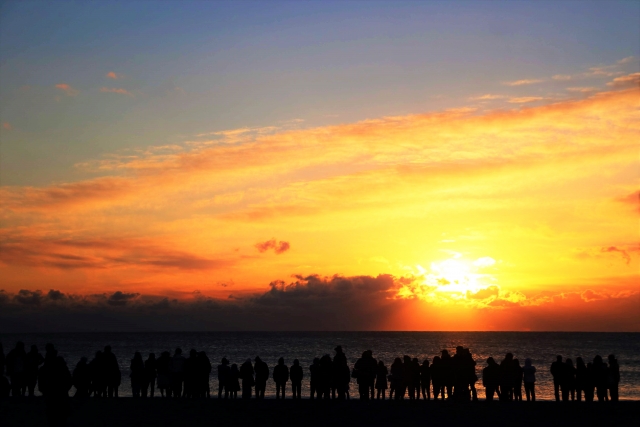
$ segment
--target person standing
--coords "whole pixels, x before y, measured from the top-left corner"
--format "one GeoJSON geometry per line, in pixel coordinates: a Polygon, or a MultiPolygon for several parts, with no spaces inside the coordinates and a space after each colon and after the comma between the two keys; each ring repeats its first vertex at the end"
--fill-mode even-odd
{"type": "Polygon", "coordinates": [[[553,378],[554,389],[554,393],[556,402],[560,402],[560,389],[563,376],[564,369],[564,365],[562,361],[562,356],[558,355],[555,362],[551,363],[550,372],[553,378]]]}
{"type": "Polygon", "coordinates": [[[29,353],[26,354],[26,365],[25,374],[26,386],[28,390],[28,396],[33,398],[35,389],[37,382],[38,372],[39,368],[44,362],[44,358],[39,352],[36,345],[32,345],[29,353]]]}
{"type": "Polygon", "coordinates": [[[142,386],[142,397],[145,398],[148,396],[152,398],[154,397],[155,385],[157,375],[156,370],[156,361],[154,353],[150,353],[147,360],[144,363],[144,382],[142,386]]]}
{"type": "Polygon", "coordinates": [[[224,356],[221,361],[221,364],[217,366],[218,380],[218,399],[222,398],[224,389],[224,397],[225,399],[229,397],[230,386],[231,374],[231,369],[229,365],[229,361],[224,356]]]}
{"type": "Polygon", "coordinates": [[[182,356],[182,352],[181,348],[176,348],[174,355],[171,359],[170,367],[171,381],[171,394],[173,394],[173,397],[177,399],[181,397],[182,393],[184,377],[184,367],[186,360],[184,356],[182,356]]]}
{"type": "Polygon", "coordinates": [[[301,399],[301,384],[303,377],[303,371],[298,359],[294,359],[293,364],[290,370],[290,377],[292,385],[292,389],[293,399],[301,399]]]}
{"type": "Polygon", "coordinates": [[[425,359],[422,364],[420,370],[420,382],[422,395],[423,399],[427,400],[431,400],[431,395],[430,386],[431,382],[430,363],[428,359],[425,359]]]}
{"type": "Polygon", "coordinates": [[[280,399],[280,394],[282,399],[285,399],[286,382],[289,380],[289,372],[288,367],[284,364],[284,360],[281,356],[278,361],[278,364],[274,367],[273,376],[274,381],[276,385],[276,399],[280,399]]]}
{"type": "Polygon", "coordinates": [[[18,340],[14,349],[9,352],[6,357],[6,369],[7,375],[10,379],[12,392],[12,397],[22,397],[25,395],[26,387],[26,370],[27,360],[24,343],[18,340]]]}
{"type": "Polygon", "coordinates": [[[132,393],[134,398],[141,398],[141,391],[144,380],[145,371],[144,366],[144,362],[140,352],[135,352],[133,359],[131,360],[130,369],[130,374],[132,393]]]}
{"type": "Polygon", "coordinates": [[[618,402],[619,398],[619,386],[620,378],[619,365],[617,360],[613,354],[610,354],[608,357],[609,364],[608,377],[608,383],[611,401],[614,402],[618,402]]]}
{"type": "Polygon", "coordinates": [[[254,366],[255,372],[255,391],[256,399],[264,399],[264,396],[266,388],[266,383],[269,377],[270,372],[267,364],[257,355],[254,360],[255,362],[254,366]]]}
{"type": "Polygon", "coordinates": [[[377,391],[376,399],[385,400],[386,394],[386,390],[388,387],[387,380],[388,370],[381,359],[378,363],[376,373],[376,380],[375,387],[377,391]]]}
{"type": "Polygon", "coordinates": [[[523,370],[523,375],[524,387],[527,401],[535,402],[535,385],[536,377],[535,379],[536,368],[532,364],[530,357],[525,360],[525,365],[522,370],[523,370]]]}
{"type": "Polygon", "coordinates": [[[239,372],[239,376],[242,380],[242,399],[250,399],[252,395],[252,389],[255,383],[254,380],[254,370],[250,359],[248,358],[241,366],[239,372]]]}
{"type": "MultiPolygon", "coordinates": [[[[497,393],[499,399],[500,397],[500,392],[498,389],[500,382],[501,370],[499,365],[495,361],[492,356],[487,359],[487,366],[483,370],[482,381],[485,388],[486,397],[486,401],[493,401],[494,393],[497,393]]],[[[434,390],[435,399],[437,400],[437,396],[434,390]]]]}
{"type": "Polygon", "coordinates": [[[171,359],[169,351],[164,351],[156,361],[157,383],[158,388],[162,397],[171,397],[171,359]]]}

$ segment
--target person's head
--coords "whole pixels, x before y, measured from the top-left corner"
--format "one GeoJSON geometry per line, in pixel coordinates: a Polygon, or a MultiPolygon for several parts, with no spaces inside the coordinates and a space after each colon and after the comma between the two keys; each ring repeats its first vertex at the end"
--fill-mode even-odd
{"type": "Polygon", "coordinates": [[[585,365],[582,357],[577,357],[576,360],[576,366],[579,367],[584,367],[585,365]]]}
{"type": "Polygon", "coordinates": [[[141,362],[142,358],[141,353],[139,352],[135,352],[134,355],[134,359],[136,360],[140,360],[141,362]]]}
{"type": "Polygon", "coordinates": [[[368,357],[367,356],[367,351],[365,351],[363,352],[361,357],[364,358],[368,357]]]}
{"type": "Polygon", "coordinates": [[[403,358],[404,363],[411,363],[411,359],[410,356],[406,355],[404,355],[403,358]]]}
{"type": "Polygon", "coordinates": [[[567,358],[565,362],[568,366],[573,367],[573,363],[571,359],[569,358],[567,358]]]}
{"type": "Polygon", "coordinates": [[[174,355],[176,355],[177,356],[182,354],[182,349],[178,347],[178,348],[175,349],[174,355]]]}
{"type": "Polygon", "coordinates": [[[85,364],[86,364],[88,360],[87,357],[83,357],[85,356],[81,357],[80,362],[80,363],[85,364]]]}
{"type": "Polygon", "coordinates": [[[419,362],[418,358],[413,358],[412,361],[414,364],[419,364],[419,362]]]}
{"type": "Polygon", "coordinates": [[[593,360],[594,365],[599,365],[603,363],[603,360],[601,356],[600,355],[596,355],[593,360]]]}
{"type": "Polygon", "coordinates": [[[342,353],[343,351],[341,345],[339,345],[335,347],[334,350],[335,351],[337,352],[335,353],[342,353]]]}
{"type": "Polygon", "coordinates": [[[532,364],[532,362],[530,358],[526,358],[525,361],[525,365],[526,367],[530,367],[532,364]]]}
{"type": "Polygon", "coordinates": [[[31,352],[36,353],[38,352],[38,349],[36,345],[32,345],[30,349],[31,352]]]}
{"type": "Polygon", "coordinates": [[[228,359],[225,357],[223,357],[221,361],[221,364],[224,365],[228,365],[229,363],[228,359]]]}
{"type": "Polygon", "coordinates": [[[197,351],[195,349],[191,349],[190,352],[190,357],[196,357],[197,355],[197,351]]]}
{"type": "Polygon", "coordinates": [[[394,364],[400,364],[402,363],[402,359],[398,357],[397,356],[394,360],[394,364]]]}
{"type": "Polygon", "coordinates": [[[489,357],[487,360],[487,364],[490,365],[496,364],[495,363],[495,359],[494,361],[493,357],[489,357]]]}
{"type": "Polygon", "coordinates": [[[381,360],[378,361],[378,366],[380,367],[384,367],[384,362],[381,360]]]}
{"type": "MultiPolygon", "coordinates": [[[[98,358],[102,356],[102,351],[99,351],[99,350],[95,353],[95,357],[98,358]]],[[[51,350],[47,353],[50,353],[54,350],[51,350]]]]}
{"type": "Polygon", "coordinates": [[[257,355],[254,359],[254,363],[255,362],[257,363],[261,361],[260,357],[258,356],[257,355]]]}
{"type": "Polygon", "coordinates": [[[423,362],[423,366],[427,366],[428,367],[430,363],[428,359],[425,359],[423,362]]]}
{"type": "Polygon", "coordinates": [[[299,366],[299,361],[298,359],[294,359],[293,361],[293,365],[295,366],[299,366]]]}
{"type": "Polygon", "coordinates": [[[24,343],[20,341],[18,341],[15,346],[16,350],[21,351],[23,351],[25,347],[24,343]]]}
{"type": "Polygon", "coordinates": [[[448,350],[444,349],[441,352],[442,357],[446,357],[449,356],[448,350]]]}
{"type": "Polygon", "coordinates": [[[313,364],[315,365],[320,363],[320,358],[316,357],[313,360],[313,364]]]}
{"type": "Polygon", "coordinates": [[[278,364],[280,365],[284,365],[284,358],[282,357],[281,356],[278,360],[278,364]]]}
{"type": "Polygon", "coordinates": [[[433,360],[433,364],[435,365],[439,363],[440,363],[441,359],[439,356],[434,356],[433,360]]]}
{"type": "Polygon", "coordinates": [[[112,346],[108,345],[106,347],[105,345],[104,352],[105,353],[111,353],[111,347],[112,346]]]}
{"type": "Polygon", "coordinates": [[[520,364],[519,359],[516,358],[513,360],[514,366],[518,366],[519,368],[520,364]]]}
{"type": "Polygon", "coordinates": [[[464,349],[463,346],[457,346],[456,349],[456,354],[462,354],[464,349]]]}
{"type": "Polygon", "coordinates": [[[54,345],[51,343],[47,343],[45,346],[45,350],[47,353],[52,351],[54,349],[54,345]]]}
{"type": "Polygon", "coordinates": [[[252,359],[248,358],[245,360],[245,364],[251,365],[251,360],[252,359]]]}
{"type": "Polygon", "coordinates": [[[161,356],[166,358],[169,357],[170,357],[170,353],[169,351],[165,351],[161,353],[161,356]]]}
{"type": "Polygon", "coordinates": [[[505,358],[505,360],[509,361],[513,360],[513,354],[511,353],[506,353],[505,358]]]}
{"type": "Polygon", "coordinates": [[[609,356],[608,354],[608,359],[611,363],[612,362],[616,360],[615,357],[615,355],[614,354],[610,354],[609,356]]]}
{"type": "Polygon", "coordinates": [[[367,350],[365,353],[367,357],[371,358],[373,357],[373,353],[372,350],[367,350]]]}
{"type": "Polygon", "coordinates": [[[556,358],[557,362],[562,362],[562,357],[561,355],[557,355],[556,358]]]}
{"type": "Polygon", "coordinates": [[[151,360],[155,360],[155,355],[154,353],[150,353],[148,358],[151,360]]]}

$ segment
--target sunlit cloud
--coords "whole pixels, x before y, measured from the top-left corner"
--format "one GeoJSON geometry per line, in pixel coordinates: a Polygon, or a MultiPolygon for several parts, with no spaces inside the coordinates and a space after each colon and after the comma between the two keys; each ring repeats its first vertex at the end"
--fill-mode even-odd
{"type": "Polygon", "coordinates": [[[610,82],[607,83],[607,85],[617,87],[621,87],[634,85],[635,86],[640,85],[640,72],[638,73],[633,73],[628,75],[615,78],[610,82]]]}
{"type": "Polygon", "coordinates": [[[484,94],[484,95],[472,97],[468,98],[471,100],[481,100],[479,101],[486,100],[493,100],[506,98],[507,97],[503,95],[493,94],[484,94]]]}
{"type": "Polygon", "coordinates": [[[60,90],[63,91],[66,96],[75,96],[80,92],[69,85],[65,83],[59,83],[61,84],[56,84],[55,87],[60,90]]]}
{"type": "Polygon", "coordinates": [[[133,97],[134,95],[130,92],[125,89],[121,88],[112,88],[102,87],[99,92],[108,93],[113,93],[127,95],[133,97]]]}
{"type": "Polygon", "coordinates": [[[572,79],[572,77],[573,76],[569,75],[558,74],[558,75],[551,76],[553,80],[562,81],[568,81],[572,79]]]}
{"type": "Polygon", "coordinates": [[[510,103],[514,103],[518,104],[535,102],[544,100],[546,98],[542,97],[533,96],[529,96],[527,97],[513,97],[508,99],[509,104],[510,103]]]}
{"type": "Polygon", "coordinates": [[[593,87],[569,87],[565,90],[572,92],[574,92],[587,93],[597,91],[597,88],[593,87]]]}
{"type": "Polygon", "coordinates": [[[510,86],[517,86],[530,85],[540,83],[544,81],[540,79],[522,79],[520,80],[511,81],[507,82],[504,82],[505,85],[510,86]]]}
{"type": "Polygon", "coordinates": [[[112,79],[120,79],[124,77],[122,74],[116,73],[112,71],[106,74],[106,77],[112,79]]]}

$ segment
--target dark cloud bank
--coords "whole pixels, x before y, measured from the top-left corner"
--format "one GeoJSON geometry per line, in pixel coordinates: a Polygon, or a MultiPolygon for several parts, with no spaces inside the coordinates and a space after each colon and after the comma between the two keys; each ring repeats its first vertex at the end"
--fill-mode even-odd
{"type": "MultiPolygon", "coordinates": [[[[340,276],[326,277],[314,276],[295,276],[292,283],[274,281],[264,293],[238,298],[218,299],[207,297],[195,291],[192,298],[185,300],[123,292],[86,295],[73,295],[56,290],[42,291],[21,290],[16,293],[0,292],[0,332],[142,331],[289,330],[442,330],[460,329],[455,324],[455,308],[448,307],[443,315],[443,308],[415,298],[394,298],[399,287],[414,280],[389,275],[344,277],[340,276]]],[[[458,309],[476,311],[483,324],[471,329],[506,330],[640,331],[640,321],[636,313],[640,298],[637,293],[624,297],[585,297],[577,295],[563,294],[557,300],[571,302],[571,308],[561,303],[527,306],[512,303],[490,304],[484,308],[462,307],[458,309]]],[[[474,300],[485,297],[499,303],[494,289],[488,289],[485,295],[473,295],[474,300]]]]}

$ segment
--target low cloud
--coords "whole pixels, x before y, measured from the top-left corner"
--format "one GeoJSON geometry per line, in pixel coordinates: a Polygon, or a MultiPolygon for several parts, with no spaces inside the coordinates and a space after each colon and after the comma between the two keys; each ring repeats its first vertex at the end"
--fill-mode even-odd
{"type": "Polygon", "coordinates": [[[267,251],[273,249],[276,254],[282,254],[290,249],[290,245],[288,241],[283,241],[277,242],[275,238],[267,241],[255,244],[255,248],[262,253],[267,251]]]}
{"type": "Polygon", "coordinates": [[[125,89],[121,88],[112,88],[102,87],[99,92],[108,93],[113,93],[127,95],[132,97],[134,96],[132,93],[125,89]]]}
{"type": "Polygon", "coordinates": [[[64,83],[60,83],[55,85],[56,88],[64,92],[65,95],[70,96],[76,96],[79,92],[79,91],[73,88],[68,84],[64,83]]]}
{"type": "Polygon", "coordinates": [[[119,79],[123,78],[123,75],[112,71],[106,74],[106,77],[112,79],[119,79]]]}
{"type": "Polygon", "coordinates": [[[522,79],[520,80],[512,81],[508,82],[504,82],[505,85],[510,86],[518,86],[535,84],[543,82],[543,80],[539,79],[522,79]]]}
{"type": "Polygon", "coordinates": [[[640,72],[629,74],[628,75],[615,78],[610,82],[607,83],[608,86],[619,87],[636,86],[640,85],[640,72]]]}

